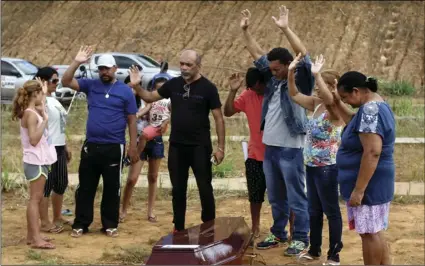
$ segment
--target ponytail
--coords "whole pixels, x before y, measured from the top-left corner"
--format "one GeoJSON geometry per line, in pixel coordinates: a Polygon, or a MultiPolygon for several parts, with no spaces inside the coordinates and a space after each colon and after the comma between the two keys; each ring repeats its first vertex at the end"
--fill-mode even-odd
{"type": "Polygon", "coordinates": [[[378,90],[378,83],[376,79],[377,78],[371,77],[367,77],[366,82],[366,87],[373,92],[377,92],[378,90]]]}
{"type": "Polygon", "coordinates": [[[21,119],[25,110],[28,106],[29,102],[29,96],[26,90],[22,87],[18,89],[18,90],[13,101],[12,110],[12,120],[14,120],[21,119]]]}
{"type": "Polygon", "coordinates": [[[23,87],[19,88],[13,100],[12,107],[12,120],[17,120],[22,118],[25,110],[29,107],[30,99],[34,93],[38,92],[42,90],[41,86],[39,85],[37,81],[29,80],[24,83],[23,87]]]}

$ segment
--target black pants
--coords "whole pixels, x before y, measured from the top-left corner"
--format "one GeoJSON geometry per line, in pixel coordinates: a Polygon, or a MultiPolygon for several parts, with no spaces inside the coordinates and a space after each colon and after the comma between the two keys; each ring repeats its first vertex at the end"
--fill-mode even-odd
{"type": "Polygon", "coordinates": [[[56,146],[57,160],[54,164],[51,165],[51,170],[48,175],[48,179],[46,181],[44,189],[44,197],[50,197],[52,189],[57,195],[63,195],[68,185],[68,178],[67,157],[65,151],[65,146],[56,146]]]}
{"type": "Polygon", "coordinates": [[[200,196],[202,209],[201,218],[203,222],[206,222],[215,219],[215,203],[212,184],[212,163],[210,162],[212,150],[211,146],[193,146],[174,143],[170,143],[168,157],[168,166],[172,187],[172,201],[174,217],[173,218],[173,222],[177,231],[185,230],[186,197],[189,172],[189,167],[191,167],[195,176],[200,196]]]}
{"type": "Polygon", "coordinates": [[[103,179],[103,192],[101,204],[101,213],[102,231],[111,228],[117,228],[119,220],[120,190],[120,182],[124,148],[124,144],[98,144],[85,142],[82,148],[79,170],[79,184],[75,194],[75,199],[76,205],[73,229],[83,229],[84,232],[87,232],[90,225],[93,221],[93,208],[95,196],[101,174],[103,179]]]}
{"type": "Polygon", "coordinates": [[[328,258],[339,262],[339,253],[343,247],[342,238],[342,218],[339,203],[338,180],[337,182],[338,171],[336,165],[329,165],[331,166],[315,167],[306,166],[306,171],[307,191],[309,204],[310,226],[310,244],[311,242],[309,253],[314,256],[321,256],[323,220],[323,213],[327,217],[329,229],[329,243],[328,258]]]}

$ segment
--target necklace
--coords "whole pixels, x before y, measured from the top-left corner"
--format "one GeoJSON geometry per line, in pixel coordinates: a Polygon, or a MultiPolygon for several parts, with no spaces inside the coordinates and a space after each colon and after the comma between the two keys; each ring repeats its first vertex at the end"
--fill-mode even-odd
{"type": "Polygon", "coordinates": [[[115,84],[116,80],[110,87],[108,91],[106,92],[105,97],[107,100],[109,97],[109,93],[115,84]]]}

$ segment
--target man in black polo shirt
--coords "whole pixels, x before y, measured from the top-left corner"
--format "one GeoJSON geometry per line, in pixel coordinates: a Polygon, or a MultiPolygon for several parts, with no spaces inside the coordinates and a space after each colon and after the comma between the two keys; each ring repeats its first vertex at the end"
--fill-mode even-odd
{"type": "Polygon", "coordinates": [[[180,57],[180,64],[181,76],[172,79],[167,82],[157,91],[150,92],[137,88],[139,96],[146,102],[153,102],[165,98],[171,98],[171,127],[170,144],[168,158],[168,167],[172,185],[173,205],[175,231],[184,230],[185,220],[187,184],[189,172],[189,167],[191,167],[195,176],[200,195],[202,209],[201,220],[205,222],[215,219],[215,203],[212,184],[212,161],[218,164],[224,159],[225,129],[218,90],[215,85],[206,78],[200,74],[201,58],[194,50],[184,50],[180,57]],[[211,141],[209,115],[211,109],[215,121],[218,138],[218,146],[212,157],[213,150],[211,141]]]}

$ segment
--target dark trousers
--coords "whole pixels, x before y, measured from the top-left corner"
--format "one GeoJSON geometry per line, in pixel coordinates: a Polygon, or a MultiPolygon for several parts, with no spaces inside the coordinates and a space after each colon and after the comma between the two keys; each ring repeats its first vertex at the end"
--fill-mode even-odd
{"type": "Polygon", "coordinates": [[[185,230],[186,197],[189,172],[189,167],[191,167],[195,176],[200,197],[202,209],[201,218],[203,222],[206,222],[215,219],[215,203],[212,184],[212,163],[210,162],[212,150],[211,146],[193,146],[174,143],[170,143],[168,158],[168,166],[172,187],[172,201],[174,217],[173,218],[173,222],[177,231],[185,230]]]}
{"type": "Polygon", "coordinates": [[[342,221],[339,203],[339,197],[337,176],[338,172],[335,164],[330,166],[318,167],[306,167],[307,177],[307,192],[309,205],[310,225],[310,254],[317,256],[321,254],[323,219],[323,213],[326,214],[329,227],[329,243],[328,258],[332,259],[337,257],[343,246],[341,239],[342,239],[342,221]]]}
{"type": "Polygon", "coordinates": [[[101,204],[101,213],[102,231],[111,228],[117,228],[119,220],[120,190],[120,182],[124,149],[124,144],[98,144],[85,142],[81,151],[81,158],[79,168],[79,184],[75,194],[75,200],[76,204],[75,213],[75,218],[72,229],[83,229],[84,232],[87,232],[90,225],[93,221],[93,208],[96,192],[101,174],[103,179],[103,192],[101,204]]]}

